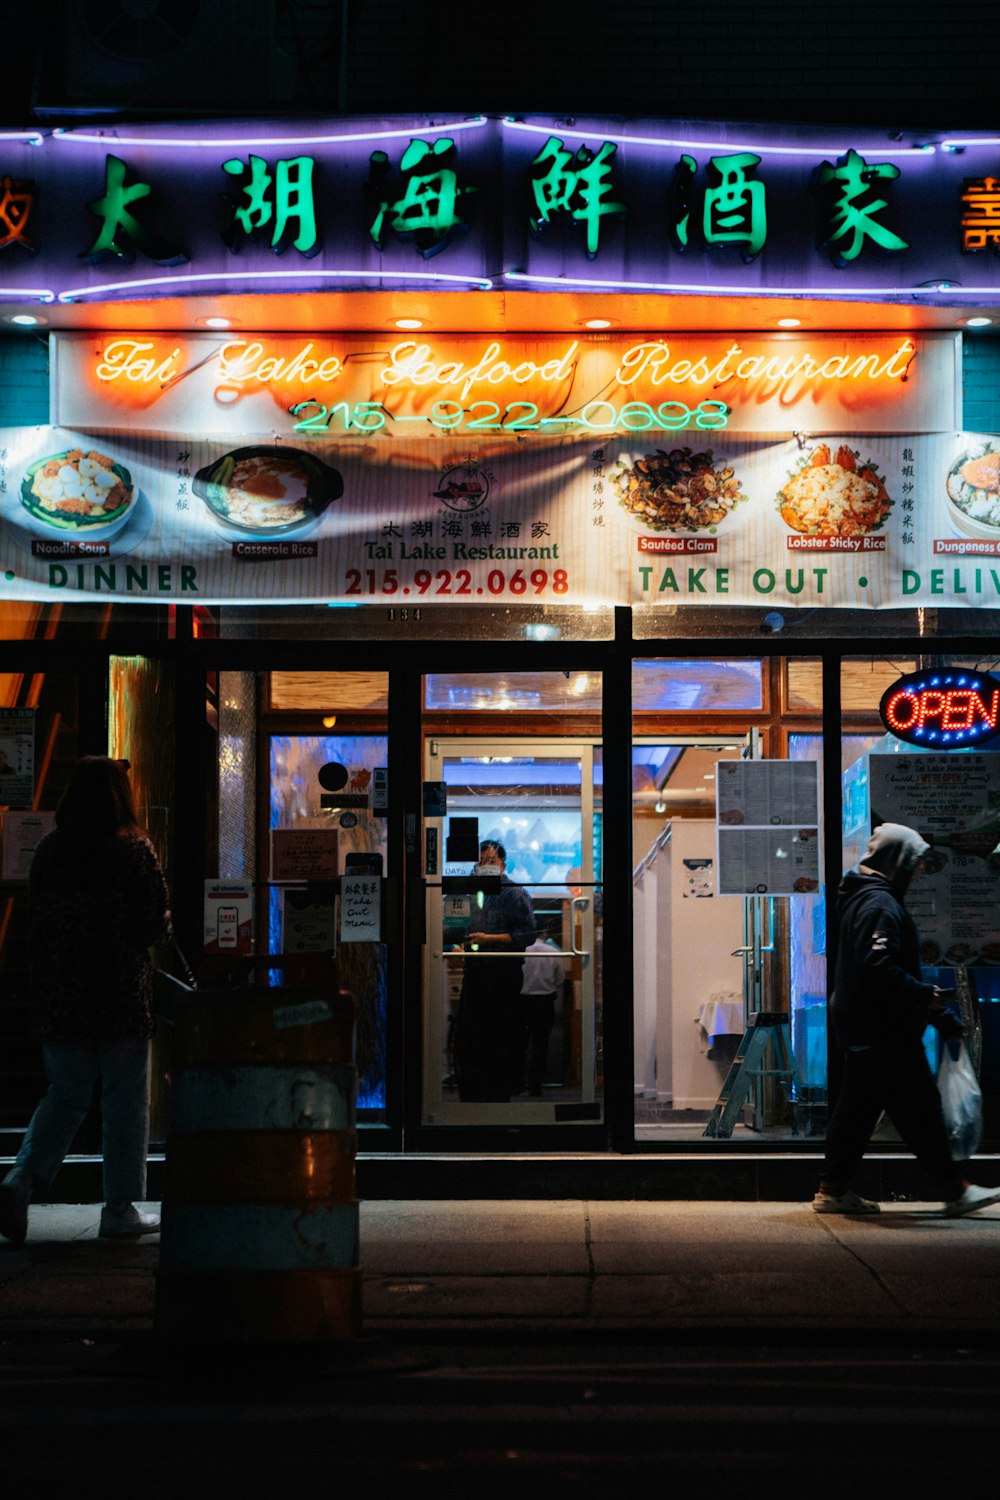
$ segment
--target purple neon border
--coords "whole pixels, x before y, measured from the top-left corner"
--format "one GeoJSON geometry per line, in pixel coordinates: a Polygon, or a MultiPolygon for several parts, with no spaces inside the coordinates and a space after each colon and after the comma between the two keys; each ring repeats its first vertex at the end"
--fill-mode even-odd
{"type": "MultiPolygon", "coordinates": [[[[678,137],[641,136],[606,128],[583,130],[556,125],[542,125],[526,122],[507,115],[501,121],[502,128],[546,135],[558,134],[562,138],[593,141],[598,133],[605,139],[621,144],[631,144],[655,148],[699,150],[751,151],[761,155],[815,156],[823,154],[843,155],[851,148],[846,145],[777,146],[754,143],[716,142],[678,137]]],[[[928,142],[906,147],[880,141],[876,144],[853,147],[864,155],[869,153],[892,157],[927,157],[935,154],[939,146],[928,142]]]]}
{"type": "MultiPolygon", "coordinates": [[[[346,281],[427,284],[491,290],[500,282],[554,290],[575,288],[619,292],[628,291],[683,295],[776,298],[888,302],[942,298],[946,302],[968,302],[1000,296],[1000,286],[941,282],[911,286],[754,286],[579,276],[549,276],[509,268],[492,277],[437,272],[315,268],[303,271],[252,272],[212,271],[159,276],[65,289],[0,287],[0,302],[74,303],[97,299],[118,300],[145,290],[196,287],[224,296],[227,283],[257,284],[265,290],[279,282],[336,283],[346,281]]],[[[477,115],[447,122],[416,122],[380,129],[282,135],[279,121],[267,135],[224,135],[224,122],[200,124],[189,135],[119,134],[115,127],[98,130],[0,131],[0,140],[19,141],[33,148],[52,143],[109,146],[114,144],[167,149],[216,149],[240,146],[311,144],[333,149],[369,140],[407,137],[417,130],[433,136],[456,131],[480,131],[494,125],[501,130],[548,134],[556,131],[572,139],[589,139],[598,131],[614,141],[656,148],[755,150],[763,155],[812,156],[825,152],[841,152],[847,148],[817,143],[791,146],[708,141],[616,131],[600,120],[589,130],[501,115],[477,115]]],[[[899,157],[932,156],[936,150],[957,152],[1000,144],[1000,137],[947,136],[908,146],[881,141],[863,146],[864,151],[899,157]]]]}
{"type": "Polygon", "coordinates": [[[119,135],[114,127],[98,132],[61,129],[53,130],[51,138],[55,143],[97,145],[113,144],[166,149],[235,149],[253,146],[321,145],[355,144],[362,141],[412,137],[415,130],[425,135],[438,135],[483,128],[489,123],[489,116],[478,116],[453,122],[344,133],[282,135],[275,133],[255,137],[245,134],[238,136],[168,137],[119,135]]]}

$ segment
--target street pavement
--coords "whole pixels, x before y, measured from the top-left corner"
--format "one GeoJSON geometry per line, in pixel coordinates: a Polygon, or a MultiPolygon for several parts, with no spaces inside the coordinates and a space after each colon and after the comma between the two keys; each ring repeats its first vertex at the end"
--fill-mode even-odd
{"type": "MultiPolygon", "coordinates": [[[[529,1201],[367,1201],[360,1206],[365,1332],[378,1334],[427,1333],[461,1330],[679,1332],[801,1331],[889,1333],[962,1332],[982,1338],[1000,1332],[1000,1205],[961,1220],[943,1219],[936,1204],[895,1203],[869,1219],[815,1215],[807,1204],[707,1202],[529,1201]]],[[[99,1205],[33,1205],[25,1244],[0,1243],[0,1338],[103,1338],[151,1331],[159,1236],[121,1243],[98,1240],[99,1205]]]]}
{"type": "Polygon", "coordinates": [[[334,1487],[439,1500],[446,1496],[603,1500],[626,1485],[769,1497],[791,1486],[830,1500],[947,1485],[994,1493],[997,1467],[992,1443],[1000,1397],[1000,1206],[961,1221],[943,1219],[934,1204],[892,1203],[873,1219],[823,1218],[792,1202],[467,1201],[366,1201],[361,1208],[365,1325],[360,1339],[333,1346],[165,1347],[152,1334],[157,1237],[122,1244],[97,1239],[98,1205],[33,1206],[27,1243],[0,1247],[0,1469],[5,1494],[83,1492],[109,1481],[158,1498],[290,1493],[334,1487]]]}

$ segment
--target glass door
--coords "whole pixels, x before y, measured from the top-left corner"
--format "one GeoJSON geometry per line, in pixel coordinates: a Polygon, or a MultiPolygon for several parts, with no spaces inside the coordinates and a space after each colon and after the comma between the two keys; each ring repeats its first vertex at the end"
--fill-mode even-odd
{"type": "Polygon", "coordinates": [[[792,705],[783,659],[645,659],[633,663],[634,1118],[636,1142],[651,1144],[703,1140],[779,1140],[822,1133],[825,1098],[825,938],[820,831],[822,738],[819,731],[820,681],[817,671],[798,674],[817,703],[815,714],[792,705]]]}
{"type": "Polygon", "coordinates": [[[601,881],[600,746],[589,738],[431,736],[425,740],[424,845],[426,936],[423,959],[423,1123],[435,1125],[549,1124],[601,1119],[601,967],[603,906],[601,881]]]}

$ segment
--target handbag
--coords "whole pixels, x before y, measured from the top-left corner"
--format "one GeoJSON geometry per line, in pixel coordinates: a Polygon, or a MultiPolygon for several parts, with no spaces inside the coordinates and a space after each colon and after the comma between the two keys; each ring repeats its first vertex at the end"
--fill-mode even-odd
{"type": "Polygon", "coordinates": [[[937,1079],[945,1125],[948,1136],[951,1156],[954,1161],[964,1161],[973,1155],[978,1148],[982,1137],[982,1094],[965,1043],[961,1041],[945,1042],[937,1079]]]}
{"type": "Polygon", "coordinates": [[[169,1013],[175,1003],[188,997],[197,989],[197,982],[175,937],[171,934],[170,938],[164,943],[158,956],[162,960],[152,966],[152,997],[154,1010],[158,1013],[169,1013]]]}

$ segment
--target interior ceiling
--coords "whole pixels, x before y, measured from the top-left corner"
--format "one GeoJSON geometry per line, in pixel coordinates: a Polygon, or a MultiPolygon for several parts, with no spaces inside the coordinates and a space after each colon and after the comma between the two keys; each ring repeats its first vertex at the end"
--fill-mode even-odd
{"type": "Polygon", "coordinates": [[[378,331],[395,326],[396,318],[421,318],[426,332],[551,333],[580,330],[591,318],[611,319],[610,334],[671,329],[765,331],[775,328],[780,318],[796,317],[804,330],[955,330],[971,315],[993,317],[993,331],[1000,331],[1000,306],[929,306],[923,303],[841,301],[768,297],[678,296],[650,294],[506,291],[506,290],[451,292],[399,291],[172,297],[145,300],[43,305],[4,303],[3,321],[22,313],[35,315],[41,326],[55,329],[165,331],[196,329],[209,317],[227,317],[233,327],[262,332],[309,332],[378,331]]]}

